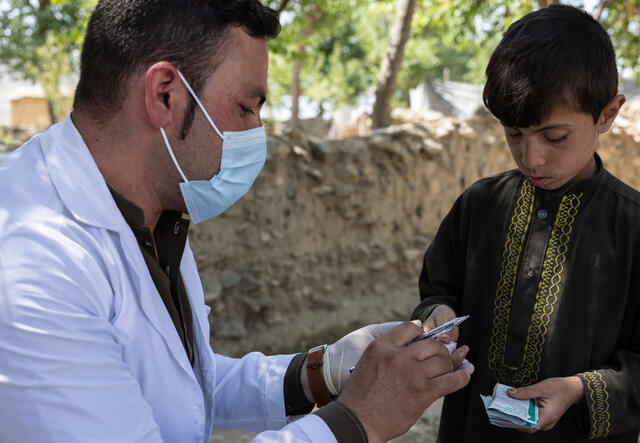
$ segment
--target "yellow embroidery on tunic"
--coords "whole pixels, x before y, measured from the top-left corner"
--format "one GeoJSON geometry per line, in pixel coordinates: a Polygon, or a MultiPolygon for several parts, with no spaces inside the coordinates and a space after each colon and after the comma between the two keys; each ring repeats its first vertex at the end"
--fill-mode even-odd
{"type": "Polygon", "coordinates": [[[607,390],[607,386],[606,382],[600,373],[596,371],[590,371],[578,375],[586,381],[586,390],[585,395],[588,395],[590,400],[588,403],[591,409],[591,424],[592,428],[590,438],[600,438],[608,436],[610,431],[610,422],[611,416],[609,410],[610,406],[608,401],[609,397],[607,390]]]}
{"type": "Polygon", "coordinates": [[[568,245],[582,195],[582,194],[563,196],[547,248],[542,270],[542,274],[537,293],[521,367],[517,374],[513,378],[516,385],[527,385],[538,381],[543,346],[545,342],[551,315],[558,300],[568,245]]]}
{"type": "Polygon", "coordinates": [[[509,227],[502,256],[503,258],[494,305],[493,315],[494,319],[489,349],[488,362],[489,367],[497,377],[503,365],[503,356],[506,343],[507,329],[519,262],[533,211],[534,193],[534,186],[526,179],[521,188],[520,194],[509,227]]]}
{"type": "Polygon", "coordinates": [[[529,212],[526,216],[526,223],[518,244],[514,243],[512,233],[517,232],[525,217],[519,204],[525,192],[526,181],[520,198],[513,215],[503,254],[503,262],[494,307],[493,329],[489,351],[489,366],[498,381],[515,386],[527,385],[538,381],[543,346],[545,342],[551,315],[558,300],[566,255],[574,221],[578,211],[582,194],[563,196],[548,243],[542,268],[541,280],[539,284],[521,364],[517,367],[507,366],[504,361],[504,356],[512,299],[515,289],[518,266],[533,208],[533,198],[531,198],[529,212]]]}

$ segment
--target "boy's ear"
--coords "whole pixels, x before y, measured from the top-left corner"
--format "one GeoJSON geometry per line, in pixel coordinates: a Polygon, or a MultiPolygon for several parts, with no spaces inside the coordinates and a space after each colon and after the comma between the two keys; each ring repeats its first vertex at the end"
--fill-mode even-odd
{"type": "Polygon", "coordinates": [[[605,106],[600,115],[598,123],[598,130],[600,134],[607,132],[610,128],[612,124],[619,112],[622,106],[626,101],[625,95],[618,94],[605,106]]]}

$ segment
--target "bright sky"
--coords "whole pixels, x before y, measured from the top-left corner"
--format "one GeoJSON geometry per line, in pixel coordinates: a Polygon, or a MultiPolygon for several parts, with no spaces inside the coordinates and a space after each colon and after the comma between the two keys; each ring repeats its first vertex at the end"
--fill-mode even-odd
{"type": "Polygon", "coordinates": [[[599,2],[598,0],[585,0],[584,5],[585,3],[585,10],[592,12],[596,7],[599,2]]]}

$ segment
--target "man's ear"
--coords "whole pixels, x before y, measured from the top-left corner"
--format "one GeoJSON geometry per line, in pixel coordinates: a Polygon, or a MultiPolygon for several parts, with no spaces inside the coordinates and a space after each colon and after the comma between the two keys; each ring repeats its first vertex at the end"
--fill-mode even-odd
{"type": "Polygon", "coordinates": [[[607,132],[610,128],[612,124],[619,112],[622,106],[626,101],[625,95],[618,94],[605,106],[600,115],[598,123],[598,132],[601,134],[607,132]]]}
{"type": "Polygon", "coordinates": [[[188,93],[177,72],[176,68],[169,62],[163,61],[155,64],[148,68],[145,74],[145,104],[146,110],[152,125],[158,128],[163,128],[181,121],[186,104],[186,94],[188,93]]]}

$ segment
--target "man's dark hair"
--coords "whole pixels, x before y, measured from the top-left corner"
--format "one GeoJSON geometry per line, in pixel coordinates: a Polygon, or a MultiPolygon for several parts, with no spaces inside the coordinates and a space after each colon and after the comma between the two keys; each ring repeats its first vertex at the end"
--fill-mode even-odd
{"type": "Polygon", "coordinates": [[[618,80],[615,53],[609,36],[603,27],[587,13],[573,7],[564,5],[554,5],[547,8],[532,12],[512,24],[503,36],[501,41],[492,54],[486,70],[487,81],[484,88],[483,99],[486,106],[506,127],[525,127],[536,126],[548,118],[554,106],[564,101],[576,110],[590,114],[595,124],[606,104],[617,94],[618,80]]]}
{"type": "MultiPolygon", "coordinates": [[[[181,71],[197,94],[204,85],[205,81],[223,60],[230,25],[240,25],[253,37],[273,38],[279,34],[280,26],[277,13],[270,8],[263,6],[259,0],[99,0],[89,21],[82,51],[80,75],[74,101],[74,108],[85,108],[97,119],[107,118],[121,106],[128,78],[137,71],[146,68],[159,61],[169,61],[181,71]]],[[[188,127],[192,118],[194,106],[192,101],[185,119],[188,127]]]]}

